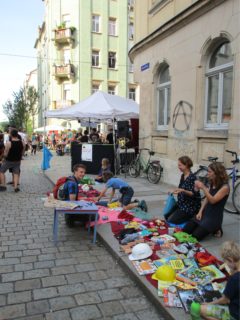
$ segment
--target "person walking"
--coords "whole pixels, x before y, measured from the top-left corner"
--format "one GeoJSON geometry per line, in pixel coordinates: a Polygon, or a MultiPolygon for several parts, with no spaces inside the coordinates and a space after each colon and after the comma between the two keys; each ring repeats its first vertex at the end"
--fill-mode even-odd
{"type": "Polygon", "coordinates": [[[12,129],[10,133],[10,140],[6,143],[4,153],[4,159],[2,165],[0,169],[0,192],[5,191],[6,191],[6,183],[5,172],[9,169],[11,169],[13,174],[13,184],[15,192],[21,191],[18,187],[18,178],[20,171],[20,166],[22,157],[25,149],[24,142],[19,139],[18,135],[18,131],[16,129],[12,129]]]}

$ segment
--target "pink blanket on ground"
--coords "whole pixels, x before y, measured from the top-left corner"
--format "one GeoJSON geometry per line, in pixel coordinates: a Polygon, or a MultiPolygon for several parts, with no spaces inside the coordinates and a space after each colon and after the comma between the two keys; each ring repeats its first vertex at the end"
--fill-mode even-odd
{"type": "MultiPolygon", "coordinates": [[[[121,221],[125,221],[125,219],[119,219],[118,216],[122,209],[117,210],[115,209],[111,209],[106,207],[100,206],[98,206],[99,210],[98,212],[99,214],[99,218],[97,222],[98,225],[105,224],[105,223],[121,221]],[[108,219],[106,220],[102,218],[104,217],[108,217],[108,219]]],[[[134,217],[133,221],[141,221],[141,219],[135,218],[134,217]]],[[[94,224],[94,222],[90,222],[92,223],[89,225],[93,226],[94,224]]]]}

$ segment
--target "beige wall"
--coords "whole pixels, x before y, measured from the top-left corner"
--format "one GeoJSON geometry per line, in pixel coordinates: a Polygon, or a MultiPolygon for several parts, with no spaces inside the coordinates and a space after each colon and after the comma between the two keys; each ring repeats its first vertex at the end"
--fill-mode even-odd
{"type": "MultiPolygon", "coordinates": [[[[240,57],[239,40],[239,23],[240,19],[239,0],[230,0],[226,1],[218,1],[219,5],[194,19],[186,19],[184,25],[172,27],[171,32],[166,36],[160,35],[148,43],[136,44],[130,54],[135,66],[135,79],[140,85],[140,146],[149,147],[156,151],[164,167],[164,181],[177,184],[179,175],[177,167],[177,158],[182,155],[187,154],[193,159],[195,164],[202,163],[207,164],[206,160],[208,156],[218,156],[221,161],[225,161],[226,165],[230,166],[230,159],[224,150],[231,149],[240,153],[240,105],[239,92],[240,57]],[[206,61],[215,39],[222,37],[226,37],[230,40],[234,61],[233,97],[232,102],[232,117],[227,130],[205,130],[204,125],[205,99],[205,75],[206,61]],[[171,89],[171,113],[170,122],[166,130],[157,130],[156,119],[157,112],[156,91],[157,76],[159,67],[165,61],[170,65],[171,89]],[[192,107],[190,126],[188,130],[182,132],[173,128],[173,119],[174,107],[182,100],[188,102],[192,107]],[[141,66],[150,62],[150,68],[141,72],[141,66]]],[[[185,126],[180,116],[178,127],[185,126]]],[[[136,16],[136,26],[139,26],[139,21],[136,16]]],[[[141,9],[136,5],[136,12],[141,9]]],[[[183,1],[186,5],[188,1],[183,1]]]]}
{"type": "Polygon", "coordinates": [[[135,9],[136,31],[136,42],[138,42],[144,38],[162,25],[183,10],[188,7],[193,3],[199,1],[203,0],[136,0],[135,9]]]}

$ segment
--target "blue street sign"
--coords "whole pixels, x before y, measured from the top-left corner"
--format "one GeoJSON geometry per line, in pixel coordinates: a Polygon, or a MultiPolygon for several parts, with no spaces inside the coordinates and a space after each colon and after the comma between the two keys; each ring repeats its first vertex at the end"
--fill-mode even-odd
{"type": "Polygon", "coordinates": [[[150,68],[150,63],[147,63],[141,66],[141,71],[144,71],[150,68]]]}

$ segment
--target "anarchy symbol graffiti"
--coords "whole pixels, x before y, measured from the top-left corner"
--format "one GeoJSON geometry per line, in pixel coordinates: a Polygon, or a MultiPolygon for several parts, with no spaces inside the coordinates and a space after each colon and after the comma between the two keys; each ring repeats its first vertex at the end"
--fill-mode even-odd
{"type": "Polygon", "coordinates": [[[191,124],[192,118],[192,110],[193,108],[191,104],[186,101],[179,101],[174,110],[173,115],[173,128],[177,131],[184,132],[189,130],[191,124]]]}

